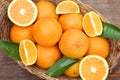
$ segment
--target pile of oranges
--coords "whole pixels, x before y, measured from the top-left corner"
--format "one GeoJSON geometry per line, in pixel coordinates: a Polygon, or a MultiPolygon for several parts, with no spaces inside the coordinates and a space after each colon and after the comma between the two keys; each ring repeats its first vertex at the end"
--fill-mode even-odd
{"type": "MultiPolygon", "coordinates": [[[[10,34],[10,38],[12,42],[15,42],[20,44],[20,48],[19,49],[21,58],[23,63],[27,66],[36,63],[40,68],[47,69],[52,66],[55,62],[64,56],[74,59],[81,59],[85,57],[83,56],[90,55],[96,55],[100,56],[105,59],[108,56],[109,52],[109,44],[107,40],[98,36],[102,34],[102,23],[99,16],[93,11],[91,11],[85,14],[84,15],[80,13],[80,9],[78,5],[74,2],[69,0],[61,2],[57,5],[57,8],[53,3],[46,1],[38,1],[34,7],[34,3],[29,0],[13,0],[13,2],[11,2],[10,6],[8,9],[8,16],[9,18],[14,24],[11,29],[10,34]],[[16,15],[14,15],[14,12],[16,12],[16,15]],[[26,5],[21,5],[24,4],[26,5]]],[[[66,71],[65,74],[71,77],[75,77],[79,76],[79,62],[77,62],[66,71]]],[[[94,64],[98,63],[97,62],[96,60],[94,64]]]]}

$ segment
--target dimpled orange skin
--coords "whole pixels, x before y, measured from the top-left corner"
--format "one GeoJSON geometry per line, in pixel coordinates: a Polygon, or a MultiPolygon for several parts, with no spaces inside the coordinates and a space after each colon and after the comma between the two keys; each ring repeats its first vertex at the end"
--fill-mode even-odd
{"type": "Polygon", "coordinates": [[[52,46],[56,44],[59,40],[62,34],[62,30],[61,26],[57,20],[53,18],[42,18],[44,19],[39,19],[35,24],[33,27],[33,36],[37,43],[41,45],[48,46],[52,46]]]}
{"type": "Polygon", "coordinates": [[[69,76],[70,77],[78,77],[80,75],[79,72],[79,63],[81,62],[76,62],[78,63],[75,63],[71,66],[65,71],[65,75],[69,76]]]}
{"type": "Polygon", "coordinates": [[[13,25],[10,31],[10,40],[16,43],[21,43],[19,42],[25,39],[28,39],[33,41],[34,43],[35,41],[33,38],[32,32],[33,26],[33,25],[25,27],[21,27],[16,25],[13,25]]]}
{"type": "Polygon", "coordinates": [[[108,41],[106,39],[99,37],[89,37],[89,43],[90,43],[87,53],[87,55],[98,55],[104,57],[102,58],[107,58],[108,54],[109,56],[109,51],[110,49],[108,41]]]}
{"type": "Polygon", "coordinates": [[[36,63],[38,66],[44,69],[47,69],[52,65],[59,59],[62,57],[62,56],[59,50],[57,45],[51,46],[52,47],[42,46],[37,44],[36,47],[37,45],[38,57],[36,63]]]}
{"type": "Polygon", "coordinates": [[[83,15],[81,14],[75,13],[73,14],[65,14],[61,15],[58,21],[59,21],[63,29],[63,31],[65,31],[69,29],[77,29],[82,30],[84,28],[82,27],[83,15]]]}
{"type": "Polygon", "coordinates": [[[55,9],[56,9],[54,4],[50,2],[43,0],[39,1],[36,3],[36,5],[38,9],[38,14],[37,19],[46,18],[53,18],[58,19],[58,15],[56,14],[55,9]]]}
{"type": "Polygon", "coordinates": [[[75,29],[70,29],[66,31],[65,31],[62,36],[60,41],[59,42],[59,46],[60,50],[64,56],[74,59],[78,59],[84,56],[86,53],[88,49],[89,45],[89,41],[87,37],[81,30],[75,29]]]}

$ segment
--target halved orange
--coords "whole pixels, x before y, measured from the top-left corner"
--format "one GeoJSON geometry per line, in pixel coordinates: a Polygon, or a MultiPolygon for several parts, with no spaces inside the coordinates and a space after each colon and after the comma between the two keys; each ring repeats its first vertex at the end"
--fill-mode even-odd
{"type": "Polygon", "coordinates": [[[65,0],[67,1],[63,1],[58,4],[56,8],[56,13],[58,14],[62,14],[75,13],[80,13],[80,9],[78,5],[76,4],[78,3],[74,3],[76,2],[69,0],[65,0]]]}
{"type": "Polygon", "coordinates": [[[79,67],[79,70],[80,76],[82,79],[83,80],[106,80],[107,76],[108,76],[109,68],[107,61],[102,57],[95,55],[90,55],[88,56],[87,56],[81,60],[79,67]]]}
{"type": "Polygon", "coordinates": [[[102,34],[103,27],[102,26],[102,22],[98,14],[97,14],[93,11],[89,11],[91,12],[86,13],[83,18],[83,28],[85,32],[88,36],[93,37],[98,36],[102,34]]]}
{"type": "Polygon", "coordinates": [[[21,59],[24,65],[29,66],[27,65],[32,65],[36,62],[37,58],[37,49],[34,43],[30,40],[25,39],[27,40],[22,40],[20,43],[19,50],[21,59]]]}
{"type": "Polygon", "coordinates": [[[15,24],[19,26],[29,26],[30,25],[36,20],[38,11],[36,6],[32,0],[12,0],[8,7],[8,11],[6,12],[8,12],[8,16],[11,21],[15,24]]]}

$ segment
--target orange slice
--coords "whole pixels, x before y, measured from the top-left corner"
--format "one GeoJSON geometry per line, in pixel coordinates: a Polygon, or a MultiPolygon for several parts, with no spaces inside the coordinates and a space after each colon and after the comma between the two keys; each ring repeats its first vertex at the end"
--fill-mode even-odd
{"type": "Polygon", "coordinates": [[[73,1],[67,0],[65,1],[63,1],[58,4],[56,8],[56,13],[58,14],[62,14],[75,13],[80,13],[80,9],[78,5],[76,5],[78,4],[73,1]]]}
{"type": "Polygon", "coordinates": [[[95,55],[91,55],[87,56],[81,60],[79,67],[79,72],[82,79],[83,80],[106,80],[107,76],[108,76],[109,68],[107,61],[102,57],[95,55]]]}
{"type": "Polygon", "coordinates": [[[86,13],[83,18],[83,28],[85,32],[88,36],[93,37],[98,36],[102,34],[103,27],[102,26],[102,22],[99,16],[99,15],[92,11],[91,11],[87,13],[86,13]]]}
{"type": "Polygon", "coordinates": [[[27,65],[32,65],[36,62],[37,58],[37,49],[34,43],[30,40],[25,39],[27,40],[22,40],[20,43],[19,50],[21,59],[24,65],[29,66],[27,65]]]}
{"type": "Polygon", "coordinates": [[[11,21],[15,24],[19,26],[29,26],[30,25],[36,20],[38,11],[36,5],[31,1],[33,0],[12,0],[8,7],[8,11],[6,12],[8,12],[8,16],[11,21]]]}

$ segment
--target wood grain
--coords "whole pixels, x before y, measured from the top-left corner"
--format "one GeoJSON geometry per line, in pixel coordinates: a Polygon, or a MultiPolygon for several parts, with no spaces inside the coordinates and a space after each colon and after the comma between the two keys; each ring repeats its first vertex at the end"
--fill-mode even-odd
{"type": "MultiPolygon", "coordinates": [[[[23,69],[13,60],[6,55],[5,52],[4,53],[1,49],[0,52],[0,80],[43,80],[39,78],[34,75],[31,74],[27,71],[23,69]]],[[[112,23],[120,27],[120,0],[80,0],[83,2],[89,5],[97,10],[104,16],[112,23]]],[[[120,80],[120,76],[116,77],[106,79],[108,80],[120,80]]],[[[117,67],[120,67],[120,65],[119,63],[117,67]]]]}

